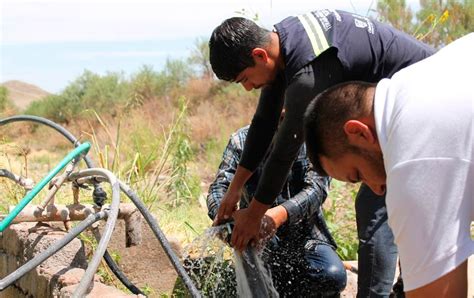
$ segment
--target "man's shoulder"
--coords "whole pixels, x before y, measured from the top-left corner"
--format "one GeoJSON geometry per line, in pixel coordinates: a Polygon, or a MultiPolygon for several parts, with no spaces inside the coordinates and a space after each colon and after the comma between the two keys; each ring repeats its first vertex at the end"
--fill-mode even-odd
{"type": "Polygon", "coordinates": [[[246,139],[248,132],[250,126],[248,125],[239,129],[233,133],[232,134],[230,138],[230,143],[234,145],[236,147],[242,149],[246,139]]]}

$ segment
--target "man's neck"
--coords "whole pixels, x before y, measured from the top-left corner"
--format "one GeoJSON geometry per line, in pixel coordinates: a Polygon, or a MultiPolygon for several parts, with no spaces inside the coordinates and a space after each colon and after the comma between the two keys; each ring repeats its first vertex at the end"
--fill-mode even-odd
{"type": "Polygon", "coordinates": [[[285,65],[283,57],[280,50],[280,39],[277,33],[275,32],[271,32],[270,35],[271,40],[270,41],[270,45],[269,49],[270,57],[275,60],[276,66],[278,69],[280,71],[285,69],[285,65]]]}

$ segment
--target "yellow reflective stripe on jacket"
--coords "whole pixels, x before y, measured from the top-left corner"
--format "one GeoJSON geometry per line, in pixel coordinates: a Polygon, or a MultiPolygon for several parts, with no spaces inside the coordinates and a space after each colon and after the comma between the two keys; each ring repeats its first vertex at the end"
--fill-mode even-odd
{"type": "Polygon", "coordinates": [[[298,18],[302,24],[307,34],[312,46],[314,52],[317,57],[324,51],[329,48],[329,45],[321,27],[319,23],[311,12],[306,14],[300,15],[299,14],[298,18]]]}

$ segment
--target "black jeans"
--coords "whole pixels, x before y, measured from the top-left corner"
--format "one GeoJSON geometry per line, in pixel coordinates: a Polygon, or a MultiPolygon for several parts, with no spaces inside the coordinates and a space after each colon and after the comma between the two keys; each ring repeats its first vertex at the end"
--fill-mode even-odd
{"type": "Polygon", "coordinates": [[[397,261],[397,248],[394,242],[394,236],[388,224],[388,219],[384,196],[379,196],[373,193],[367,185],[363,184],[360,189],[357,195],[355,204],[357,227],[359,240],[358,263],[358,290],[357,297],[388,297],[391,291],[394,278],[397,261]]]}
{"type": "Polygon", "coordinates": [[[278,237],[274,237],[267,246],[263,254],[265,262],[270,269],[274,286],[281,297],[338,297],[340,292],[345,288],[347,280],[346,272],[342,262],[332,247],[324,243],[313,240],[302,241],[285,239],[281,241],[278,237]]]}

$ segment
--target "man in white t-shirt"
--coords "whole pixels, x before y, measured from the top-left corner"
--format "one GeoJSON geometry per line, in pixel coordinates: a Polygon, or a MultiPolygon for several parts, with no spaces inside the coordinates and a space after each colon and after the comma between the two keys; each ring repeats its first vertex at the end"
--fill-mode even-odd
{"type": "Polygon", "coordinates": [[[315,169],[321,174],[331,176],[336,179],[351,182],[365,182],[377,195],[387,192],[386,199],[388,219],[398,245],[405,288],[409,297],[467,297],[467,258],[474,253],[474,242],[471,238],[470,225],[474,218],[474,81],[472,73],[474,66],[474,32],[446,46],[434,55],[400,71],[391,78],[380,81],[377,85],[360,82],[349,82],[330,88],[313,100],[305,113],[305,135],[308,153],[315,169]]]}

